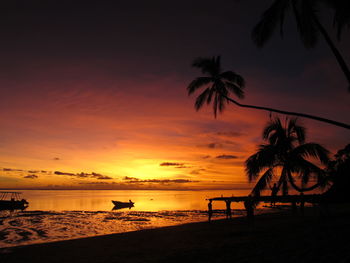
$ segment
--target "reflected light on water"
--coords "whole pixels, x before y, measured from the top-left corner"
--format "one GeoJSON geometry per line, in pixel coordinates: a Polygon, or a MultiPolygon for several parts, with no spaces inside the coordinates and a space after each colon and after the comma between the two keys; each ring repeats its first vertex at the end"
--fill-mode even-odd
{"type": "MultiPolygon", "coordinates": [[[[139,190],[50,190],[26,190],[22,191],[23,197],[29,201],[29,206],[27,211],[33,211],[37,210],[46,211],[111,211],[113,208],[112,200],[127,202],[131,199],[136,205],[131,209],[134,211],[152,211],[175,210],[207,210],[207,198],[217,197],[222,195],[227,196],[233,196],[246,195],[249,190],[222,190],[200,191],[179,191],[139,190]]],[[[224,204],[220,202],[214,204],[214,209],[224,209],[224,204]]]]}

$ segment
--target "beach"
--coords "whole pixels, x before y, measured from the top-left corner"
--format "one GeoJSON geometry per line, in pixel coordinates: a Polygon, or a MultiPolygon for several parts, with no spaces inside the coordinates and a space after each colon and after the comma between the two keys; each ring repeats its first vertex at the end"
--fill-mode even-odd
{"type": "Polygon", "coordinates": [[[210,222],[191,223],[175,226],[116,234],[48,243],[31,245],[0,249],[0,259],[1,263],[28,262],[122,262],[350,262],[350,239],[350,209],[345,205],[330,206],[330,213],[322,216],[318,207],[306,209],[305,214],[294,214],[289,210],[275,213],[259,215],[255,217],[253,224],[247,222],[246,217],[241,217],[230,220],[217,220],[210,222]]]}

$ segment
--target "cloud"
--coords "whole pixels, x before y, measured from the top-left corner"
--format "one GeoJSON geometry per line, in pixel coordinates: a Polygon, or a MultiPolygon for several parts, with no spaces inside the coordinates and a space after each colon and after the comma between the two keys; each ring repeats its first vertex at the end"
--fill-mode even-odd
{"type": "Polygon", "coordinates": [[[191,171],[190,174],[194,175],[198,175],[207,170],[205,169],[201,168],[203,169],[196,169],[191,171]]]}
{"type": "Polygon", "coordinates": [[[29,175],[23,177],[25,178],[30,179],[36,179],[39,177],[37,175],[33,174],[29,175]]]}
{"type": "Polygon", "coordinates": [[[74,176],[77,174],[64,172],[56,171],[55,170],[54,174],[59,175],[65,175],[74,176]]]}
{"type": "Polygon", "coordinates": [[[54,174],[59,175],[65,175],[72,176],[80,178],[94,178],[100,180],[109,180],[114,178],[107,176],[93,172],[91,173],[84,173],[84,172],[73,174],[75,173],[71,173],[65,172],[55,171],[54,174]]]}
{"type": "Polygon", "coordinates": [[[141,180],[137,178],[131,177],[125,177],[122,179],[128,181],[128,183],[149,183],[166,184],[173,184],[171,183],[179,184],[196,182],[200,182],[198,181],[197,181],[186,179],[181,179],[183,178],[177,179],[151,179],[141,180]]]}
{"type": "Polygon", "coordinates": [[[138,179],[139,178],[126,176],[122,179],[125,180],[132,180],[130,181],[135,180],[140,180],[138,179]]]}
{"type": "Polygon", "coordinates": [[[220,136],[233,137],[239,137],[244,135],[244,133],[239,132],[235,132],[234,131],[230,132],[217,132],[216,134],[220,136]]]}
{"type": "Polygon", "coordinates": [[[161,166],[182,166],[185,164],[183,163],[169,162],[164,162],[159,165],[161,166]]]}
{"type": "Polygon", "coordinates": [[[93,177],[99,180],[109,180],[114,178],[107,176],[100,175],[98,176],[93,177]]]}
{"type": "Polygon", "coordinates": [[[60,160],[60,158],[59,157],[55,157],[55,158],[52,159],[56,161],[60,160]]]}
{"type": "Polygon", "coordinates": [[[217,159],[236,159],[239,157],[234,155],[228,155],[224,154],[222,155],[216,156],[217,159]]]}
{"type": "Polygon", "coordinates": [[[24,171],[20,169],[4,168],[3,168],[3,171],[24,171]]]}

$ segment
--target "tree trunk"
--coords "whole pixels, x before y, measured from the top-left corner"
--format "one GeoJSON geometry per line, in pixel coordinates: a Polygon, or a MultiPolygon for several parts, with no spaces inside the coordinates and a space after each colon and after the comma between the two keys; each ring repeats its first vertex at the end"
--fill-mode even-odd
{"type": "Polygon", "coordinates": [[[324,38],[332,51],[337,60],[339,65],[345,76],[348,82],[348,89],[350,92],[350,71],[347,65],[340,52],[336,47],[325,29],[313,11],[311,14],[313,20],[324,38]]]}
{"type": "Polygon", "coordinates": [[[229,101],[235,104],[240,107],[256,109],[279,113],[282,114],[295,116],[308,118],[311,119],[327,123],[344,128],[349,129],[350,129],[350,125],[348,124],[343,123],[324,118],[311,115],[302,113],[292,112],[265,107],[257,106],[252,105],[242,104],[225,95],[221,94],[224,97],[229,101]]]}

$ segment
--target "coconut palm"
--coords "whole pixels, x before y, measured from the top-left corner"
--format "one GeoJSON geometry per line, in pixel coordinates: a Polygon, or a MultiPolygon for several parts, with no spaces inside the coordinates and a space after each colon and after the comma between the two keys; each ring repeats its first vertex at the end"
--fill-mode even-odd
{"type": "Polygon", "coordinates": [[[306,48],[312,48],[317,44],[319,37],[319,33],[324,38],[337,60],[349,84],[349,92],[350,90],[350,71],[346,63],[341,54],[334,44],[329,35],[320,21],[317,15],[319,2],[328,2],[335,10],[335,22],[338,29],[338,37],[340,37],[341,31],[344,26],[349,23],[349,4],[342,0],[275,0],[269,8],[264,12],[260,21],[254,28],[252,32],[252,36],[253,40],[258,47],[262,47],[271,37],[276,29],[279,27],[281,38],[283,35],[283,28],[285,16],[288,10],[291,9],[297,23],[297,27],[302,41],[306,48]],[[343,9],[347,6],[347,10],[343,9]]]}
{"type": "Polygon", "coordinates": [[[320,186],[324,186],[326,175],[325,171],[310,161],[309,158],[312,157],[324,165],[328,163],[328,150],[316,143],[305,143],[305,128],[298,123],[297,119],[286,119],[284,125],[278,117],[270,121],[265,127],[263,131],[262,137],[267,143],[259,146],[258,151],[247,159],[245,163],[246,169],[246,173],[250,182],[258,179],[256,184],[251,193],[254,196],[260,196],[261,191],[265,189],[270,185],[271,181],[277,181],[277,187],[282,190],[283,195],[287,195],[290,186],[300,192],[310,191],[320,186]],[[311,179],[317,180],[313,185],[309,186],[311,179]],[[296,184],[299,180],[300,185],[296,184]]]}
{"type": "Polygon", "coordinates": [[[221,67],[221,60],[219,55],[218,57],[206,58],[200,57],[194,60],[192,66],[200,69],[204,75],[196,78],[187,86],[188,94],[190,95],[194,93],[198,90],[204,88],[204,90],[197,98],[195,102],[195,107],[197,111],[206,103],[209,104],[213,101],[213,109],[214,115],[216,118],[218,110],[221,113],[224,109],[226,104],[230,102],[240,107],[248,108],[289,115],[308,118],[345,128],[350,129],[350,125],[336,121],[308,114],[287,111],[266,107],[242,104],[230,97],[231,93],[240,98],[244,98],[244,92],[245,82],[243,77],[232,71],[223,71],[221,67]]]}
{"type": "Polygon", "coordinates": [[[339,41],[341,39],[341,35],[345,26],[346,26],[350,27],[350,1],[346,0],[323,0],[328,6],[334,10],[334,25],[337,29],[337,37],[339,41]]]}
{"type": "Polygon", "coordinates": [[[225,104],[229,102],[228,97],[231,92],[239,98],[244,98],[244,93],[243,89],[245,85],[244,79],[239,75],[232,71],[228,71],[222,72],[221,67],[221,60],[220,55],[216,57],[208,58],[202,58],[200,57],[194,60],[192,66],[199,68],[205,76],[199,77],[192,81],[187,88],[189,96],[193,93],[198,89],[204,86],[206,86],[205,90],[198,96],[196,100],[195,105],[196,110],[198,110],[202,107],[205,102],[209,105],[213,100],[213,108],[214,116],[217,117],[217,111],[221,112],[225,109],[225,104]]]}

